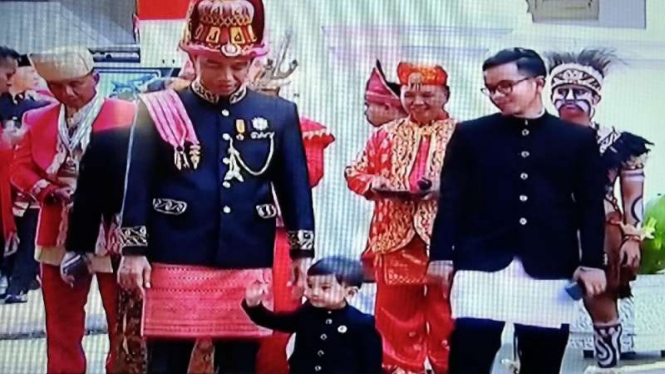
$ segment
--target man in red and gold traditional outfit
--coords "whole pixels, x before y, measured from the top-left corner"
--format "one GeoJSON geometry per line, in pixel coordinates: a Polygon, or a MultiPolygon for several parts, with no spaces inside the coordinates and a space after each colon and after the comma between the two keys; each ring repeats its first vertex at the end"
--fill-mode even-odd
{"type": "Polygon", "coordinates": [[[387,80],[381,65],[378,59],[366,84],[365,97],[365,114],[366,118],[371,125],[375,127],[379,127],[396,119],[403,118],[407,116],[400,99],[400,85],[387,80]]]}
{"type": "MultiPolygon", "coordinates": [[[[18,147],[11,172],[11,182],[22,192],[30,195],[40,203],[40,212],[36,243],[36,258],[41,264],[42,287],[46,314],[47,349],[48,358],[47,373],[52,374],[63,373],[86,373],[86,360],[82,346],[85,320],[85,308],[92,279],[90,275],[83,275],[75,282],[66,276],[61,276],[60,265],[72,261],[74,254],[65,251],[65,247],[72,196],[77,186],[81,160],[93,137],[106,130],[131,126],[135,112],[134,104],[112,99],[104,99],[97,91],[98,76],[93,70],[93,57],[86,48],[64,48],[43,53],[31,54],[30,58],[39,75],[47,81],[50,90],[59,102],[24,114],[23,122],[28,130],[18,147]]],[[[109,326],[114,326],[117,288],[110,257],[105,246],[99,245],[95,254],[87,257],[90,270],[96,274],[109,326]]],[[[108,354],[106,370],[112,371],[112,357],[108,354]]],[[[110,333],[111,346],[115,345],[114,335],[110,333]]]]}
{"type": "MultiPolygon", "coordinates": [[[[370,125],[377,128],[391,122],[408,116],[402,104],[400,97],[400,84],[388,81],[383,70],[381,63],[378,59],[375,65],[366,84],[365,97],[365,116],[370,125]]],[[[365,271],[365,278],[368,282],[374,280],[374,263],[375,259],[374,252],[367,250],[361,256],[365,271]]]]}
{"type": "Polygon", "coordinates": [[[448,365],[448,338],[452,329],[449,303],[442,288],[426,279],[426,272],[431,231],[437,208],[438,182],[443,163],[446,146],[455,128],[455,123],[444,109],[449,97],[446,72],[441,66],[422,66],[401,62],[397,68],[401,87],[401,101],[408,114],[408,118],[398,119],[383,126],[371,137],[359,159],[345,170],[349,189],[375,203],[367,249],[373,259],[377,290],[375,315],[378,328],[384,339],[384,368],[395,373],[424,372],[424,361],[428,358],[436,373],[446,373],[448,365]]]}

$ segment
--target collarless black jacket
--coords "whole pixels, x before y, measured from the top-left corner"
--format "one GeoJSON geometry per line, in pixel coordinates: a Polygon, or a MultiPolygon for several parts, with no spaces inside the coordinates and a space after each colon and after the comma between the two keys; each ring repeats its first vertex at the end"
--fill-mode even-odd
{"type": "Polygon", "coordinates": [[[508,266],[515,257],[521,260],[528,274],[537,279],[556,279],[571,278],[577,266],[603,268],[604,214],[603,202],[605,177],[602,167],[594,129],[572,124],[546,113],[541,118],[529,120],[495,114],[459,124],[448,146],[441,179],[441,190],[438,213],[434,225],[431,248],[431,260],[453,260],[456,270],[498,271],[508,266]]]}

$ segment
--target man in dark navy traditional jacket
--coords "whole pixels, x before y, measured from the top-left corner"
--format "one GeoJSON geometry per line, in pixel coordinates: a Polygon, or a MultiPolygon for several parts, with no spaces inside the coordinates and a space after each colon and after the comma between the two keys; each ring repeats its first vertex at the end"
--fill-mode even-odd
{"type": "Polygon", "coordinates": [[[313,257],[314,229],[311,193],[296,104],[277,97],[270,97],[247,89],[248,71],[253,60],[268,53],[263,41],[264,11],[261,0],[192,0],[187,17],[187,25],[180,47],[188,53],[195,66],[196,76],[190,87],[182,91],[168,90],[143,95],[131,138],[126,187],[119,238],[123,256],[119,271],[119,281],[123,288],[141,290],[145,296],[143,331],[149,342],[148,373],[186,373],[194,340],[211,339],[215,346],[215,366],[221,372],[245,373],[254,372],[257,338],[270,332],[251,323],[240,307],[245,287],[252,282],[270,283],[277,213],[275,197],[279,200],[282,216],[288,231],[294,265],[294,280],[302,284],[309,260],[313,257]]]}

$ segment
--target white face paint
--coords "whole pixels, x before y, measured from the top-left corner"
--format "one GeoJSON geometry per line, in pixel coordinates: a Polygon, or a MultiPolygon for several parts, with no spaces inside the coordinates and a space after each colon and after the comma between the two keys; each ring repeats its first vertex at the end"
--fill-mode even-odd
{"type": "Polygon", "coordinates": [[[589,117],[593,117],[594,109],[600,98],[589,88],[572,85],[563,85],[554,89],[552,93],[552,102],[559,113],[566,112],[580,111],[584,113],[589,117]]]}

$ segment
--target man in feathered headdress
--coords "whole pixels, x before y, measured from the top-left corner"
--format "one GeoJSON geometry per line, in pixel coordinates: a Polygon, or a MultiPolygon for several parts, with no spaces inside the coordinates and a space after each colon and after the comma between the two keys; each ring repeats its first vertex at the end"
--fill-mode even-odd
{"type": "Polygon", "coordinates": [[[602,156],[604,171],[607,175],[605,201],[606,222],[605,233],[605,251],[607,263],[607,289],[604,293],[584,300],[586,308],[592,317],[595,335],[594,344],[599,367],[610,368],[618,365],[621,349],[622,324],[617,305],[617,300],[631,296],[629,281],[634,280],[640,263],[640,243],[645,239],[646,233],[641,227],[643,219],[644,166],[651,143],[639,136],[607,126],[603,126],[593,121],[597,106],[601,100],[604,81],[609,67],[618,59],[612,51],[601,49],[586,49],[578,53],[549,53],[551,99],[561,118],[577,125],[592,127],[596,131],[599,150],[602,156]],[[622,186],[619,198],[615,195],[614,186],[618,183],[622,186]]]}

